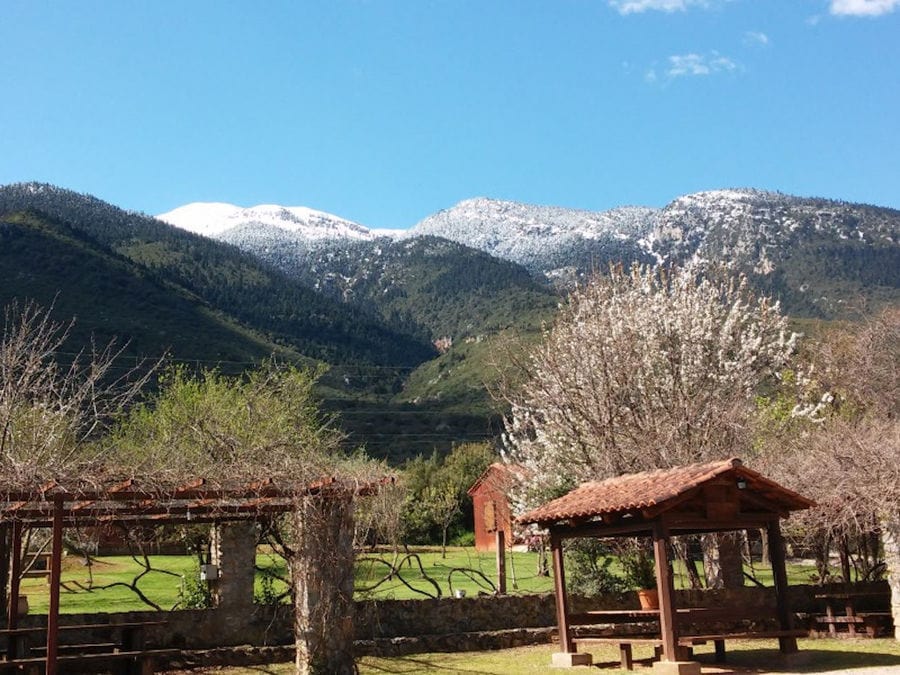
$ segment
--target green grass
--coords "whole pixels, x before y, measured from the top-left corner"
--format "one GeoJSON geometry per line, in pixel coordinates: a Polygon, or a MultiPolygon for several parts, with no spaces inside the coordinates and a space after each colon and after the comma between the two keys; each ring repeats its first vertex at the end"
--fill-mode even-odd
{"type": "MultiPolygon", "coordinates": [[[[449,596],[458,589],[464,590],[467,596],[476,595],[480,592],[493,593],[494,589],[487,580],[496,583],[496,558],[494,552],[477,552],[474,548],[448,547],[446,558],[442,558],[439,548],[417,547],[411,550],[421,563],[421,571],[415,558],[407,558],[404,552],[397,553],[396,565],[406,559],[400,569],[402,580],[395,578],[387,581],[369,593],[362,590],[373,586],[387,575],[390,569],[387,565],[372,562],[372,558],[393,562],[393,554],[360,555],[356,571],[357,596],[362,598],[391,599],[420,599],[426,597],[421,591],[436,594],[434,586],[426,579],[426,575],[437,583],[441,590],[441,597],[449,596]],[[475,570],[485,576],[488,580],[477,574],[468,575],[460,570],[464,568],[475,570]]],[[[537,575],[537,554],[513,552],[507,554],[507,593],[542,593],[551,592],[553,588],[552,577],[537,575]]]]}
{"type": "MultiPolygon", "coordinates": [[[[141,571],[141,567],[128,556],[112,556],[95,559],[89,568],[80,556],[68,556],[63,562],[62,587],[60,601],[60,611],[64,613],[83,613],[131,611],[151,608],[139,600],[134,591],[119,584],[132,584],[135,578],[141,571]],[[98,587],[118,584],[103,590],[98,587]]],[[[152,566],[166,571],[152,571],[145,575],[137,582],[137,586],[145,595],[164,609],[171,609],[178,600],[182,585],[182,576],[190,573],[196,563],[194,558],[187,556],[152,556],[152,566]]],[[[31,613],[47,613],[49,604],[48,582],[40,578],[30,578],[22,580],[20,592],[28,596],[31,613]]]]}
{"type": "MultiPolygon", "coordinates": [[[[880,639],[876,640],[800,640],[800,653],[787,658],[779,654],[777,640],[733,641],[726,643],[729,666],[740,666],[754,672],[816,672],[863,667],[900,668],[900,644],[893,640],[880,639]]],[[[549,668],[552,653],[559,648],[552,646],[531,647],[489,652],[414,655],[392,659],[367,657],[360,660],[360,675],[373,675],[377,673],[428,673],[439,675],[462,673],[487,675],[544,673],[555,672],[549,668]]],[[[628,673],[614,666],[620,662],[616,645],[592,646],[590,650],[595,662],[606,665],[602,673],[628,673]]],[[[706,664],[713,664],[713,645],[708,645],[695,648],[695,658],[706,664]]],[[[635,647],[634,655],[637,660],[652,656],[652,647],[635,647]]]]}
{"type": "MultiPolygon", "coordinates": [[[[832,639],[809,640],[802,639],[799,654],[786,657],[779,654],[776,640],[733,641],[727,642],[728,668],[723,672],[772,673],[817,673],[858,668],[879,668],[884,672],[900,670],[900,643],[889,639],[836,640],[832,639]]],[[[358,661],[360,675],[413,674],[440,675],[520,675],[560,672],[550,668],[551,654],[558,648],[549,645],[483,652],[417,654],[394,658],[364,657],[358,661]]],[[[615,667],[618,662],[617,648],[613,645],[591,647],[594,662],[604,665],[601,671],[581,669],[572,672],[600,672],[611,675],[623,675],[628,672],[615,667]]],[[[249,668],[221,668],[213,671],[222,675],[248,675],[252,673],[267,673],[283,675],[294,672],[292,664],[285,663],[249,668]]],[[[696,647],[695,657],[705,665],[713,664],[712,645],[696,647]]],[[[635,658],[649,658],[652,649],[636,647],[635,658]]]]}
{"type": "MultiPolygon", "coordinates": [[[[199,573],[195,557],[183,555],[156,555],[150,557],[152,570],[135,581],[145,568],[129,556],[112,556],[95,558],[89,568],[80,556],[69,556],[64,560],[60,604],[61,613],[88,613],[151,610],[129,586],[133,584],[150,600],[165,610],[170,610],[180,601],[184,580],[199,573]]],[[[44,578],[28,578],[21,581],[20,593],[28,596],[30,612],[36,614],[47,613],[49,606],[49,586],[44,578]]],[[[268,569],[282,578],[286,574],[284,560],[261,552],[257,557],[257,566],[268,569]]],[[[264,591],[263,574],[257,572],[254,590],[259,597],[264,591]]],[[[283,581],[275,580],[272,586],[274,592],[279,595],[287,588],[283,581]]]]}

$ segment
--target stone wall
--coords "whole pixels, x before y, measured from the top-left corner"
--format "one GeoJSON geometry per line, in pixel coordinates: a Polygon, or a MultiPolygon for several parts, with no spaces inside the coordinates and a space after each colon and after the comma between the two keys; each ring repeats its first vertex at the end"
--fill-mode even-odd
{"type": "MultiPolygon", "coordinates": [[[[554,597],[548,594],[539,595],[426,600],[364,601],[356,603],[355,635],[358,653],[413,653],[417,651],[462,651],[479,648],[493,648],[548,641],[556,624],[554,597]]],[[[188,649],[210,649],[215,647],[245,645],[289,645],[293,642],[291,606],[285,605],[274,607],[256,605],[240,612],[220,609],[165,612],[137,612],[103,615],[63,615],[60,620],[65,624],[167,620],[166,625],[148,629],[148,644],[155,647],[176,647],[188,649]]],[[[774,591],[770,588],[746,588],[735,590],[697,591],[677,591],[679,606],[740,606],[749,608],[774,607],[774,591]]],[[[846,587],[792,586],[790,592],[792,610],[799,613],[818,613],[822,607],[814,596],[824,591],[839,592],[846,587]]],[[[637,607],[635,593],[591,599],[572,598],[572,611],[637,607]]],[[[859,604],[861,609],[881,609],[889,603],[890,592],[885,581],[869,584],[853,584],[853,590],[878,593],[859,604]]],[[[46,624],[46,616],[27,616],[20,623],[25,626],[46,624]]]]}

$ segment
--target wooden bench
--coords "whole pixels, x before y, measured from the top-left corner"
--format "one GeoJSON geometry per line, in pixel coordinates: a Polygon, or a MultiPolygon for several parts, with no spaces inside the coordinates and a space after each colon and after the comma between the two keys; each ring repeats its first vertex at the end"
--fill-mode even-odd
{"type": "Polygon", "coordinates": [[[723,633],[711,633],[703,635],[687,635],[679,636],[678,641],[679,645],[689,647],[705,644],[710,641],[714,642],[715,656],[715,662],[722,663],[726,662],[725,640],[734,640],[771,639],[805,637],[809,633],[803,629],[792,629],[790,630],[754,631],[723,633]]]}
{"type": "Polygon", "coordinates": [[[577,644],[585,643],[614,644],[618,645],[619,651],[621,668],[627,670],[633,670],[633,654],[632,647],[635,645],[644,645],[654,647],[654,659],[659,658],[661,654],[662,640],[657,637],[642,635],[635,635],[633,636],[623,635],[621,636],[589,636],[574,638],[573,641],[577,644]]]}
{"type": "Polygon", "coordinates": [[[38,553],[27,553],[23,560],[21,578],[44,578],[49,582],[51,572],[50,567],[50,554],[46,552],[38,553]]]}
{"type": "MultiPolygon", "coordinates": [[[[94,671],[97,666],[114,664],[118,666],[113,670],[124,675],[149,675],[155,672],[157,658],[182,654],[181,649],[155,649],[149,650],[121,651],[73,654],[58,654],[57,663],[61,672],[67,672],[74,666],[76,672],[84,672],[86,666],[94,671]]],[[[47,657],[30,657],[0,662],[0,672],[20,672],[30,674],[41,674],[45,669],[47,657]]]]}
{"type": "MultiPolygon", "coordinates": [[[[70,666],[111,663],[118,663],[121,667],[116,671],[128,675],[153,672],[154,659],[163,655],[173,655],[181,652],[177,649],[145,649],[145,629],[152,626],[166,625],[165,621],[132,622],[63,625],[58,628],[60,637],[77,632],[87,633],[93,641],[60,641],[57,650],[57,661],[61,670],[66,670],[66,663],[70,666]],[[97,641],[97,634],[104,639],[97,641]]],[[[42,672],[46,665],[46,627],[0,629],[0,636],[7,639],[7,659],[0,662],[0,672],[15,672],[36,673],[42,672]],[[43,635],[43,644],[33,644],[32,636],[43,635]]]]}
{"type": "Polygon", "coordinates": [[[856,637],[860,635],[859,629],[862,628],[865,636],[872,638],[878,637],[887,631],[892,624],[893,618],[892,613],[888,611],[856,612],[852,616],[842,615],[823,616],[819,615],[811,617],[811,631],[819,634],[827,631],[828,637],[856,637]],[[843,626],[847,627],[846,632],[837,630],[843,626]],[[824,627],[825,631],[819,630],[824,627]]]}
{"type": "Polygon", "coordinates": [[[816,634],[822,633],[824,627],[829,637],[855,637],[859,635],[858,628],[862,628],[865,636],[876,637],[891,624],[892,618],[890,611],[857,611],[856,606],[857,601],[867,598],[887,598],[886,593],[866,591],[843,591],[839,592],[827,592],[816,594],[816,599],[824,601],[825,607],[825,615],[814,615],[810,617],[810,631],[816,634]],[[843,604],[844,613],[840,614],[835,611],[835,606],[839,603],[843,604]],[[843,627],[847,630],[838,630],[843,627]]]}

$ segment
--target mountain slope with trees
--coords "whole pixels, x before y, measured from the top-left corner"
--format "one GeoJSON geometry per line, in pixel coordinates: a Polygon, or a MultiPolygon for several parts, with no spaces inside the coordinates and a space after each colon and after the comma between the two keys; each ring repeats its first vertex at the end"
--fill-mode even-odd
{"type": "Polygon", "coordinates": [[[78,352],[94,340],[99,345],[114,340],[126,348],[126,354],[135,358],[160,356],[165,353],[178,360],[216,362],[231,370],[245,368],[247,363],[260,360],[275,352],[293,360],[301,357],[290,348],[280,348],[260,334],[243,327],[181,287],[166,282],[130,260],[101,247],[71,228],[48,217],[14,212],[0,222],[0,306],[31,300],[45,307],[53,307],[53,315],[60,322],[75,318],[66,343],[70,352],[78,352]]]}
{"type": "Polygon", "coordinates": [[[557,295],[520,266],[448,240],[435,237],[417,237],[395,241],[385,237],[372,241],[329,240],[310,242],[266,230],[265,243],[250,237],[262,235],[257,227],[251,235],[242,228],[223,234],[222,239],[240,245],[284,272],[326,295],[355,306],[374,308],[391,325],[432,340],[445,339],[457,340],[498,331],[510,327],[535,328],[550,315],[557,302],[557,295]]]}
{"type": "Polygon", "coordinates": [[[211,307],[232,317],[244,325],[263,332],[273,342],[287,346],[309,357],[333,363],[366,363],[384,365],[415,366],[434,356],[429,344],[389,327],[375,315],[362,314],[319,294],[231,246],[177,229],[147,216],[125,211],[95,198],[47,185],[31,183],[0,187],[0,218],[8,219],[14,213],[32,213],[65,226],[97,247],[127,259],[161,283],[175,284],[211,307]]]}

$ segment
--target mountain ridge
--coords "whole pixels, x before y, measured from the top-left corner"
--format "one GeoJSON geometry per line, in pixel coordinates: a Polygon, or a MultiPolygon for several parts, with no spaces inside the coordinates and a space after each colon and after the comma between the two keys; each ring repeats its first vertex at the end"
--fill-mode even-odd
{"type": "MultiPolygon", "coordinates": [[[[556,285],[568,287],[610,264],[633,263],[680,265],[699,260],[715,261],[749,277],[758,290],[782,299],[788,311],[812,318],[835,318],[859,311],[851,305],[890,301],[900,295],[900,237],[900,210],[817,197],[799,197],[757,188],[728,188],[681,195],[662,208],[627,206],[597,212],[556,206],[543,206],[481,197],[465,200],[425,218],[392,241],[402,241],[424,236],[439,237],[518,265],[556,285]]],[[[270,227],[248,222],[218,237],[271,262],[277,254],[279,268],[300,267],[313,257],[323,279],[306,281],[313,284],[339,278],[341,273],[324,265],[329,250],[340,248],[349,240],[340,238],[308,238],[280,226],[270,227]]],[[[364,241],[377,242],[376,230],[366,230],[364,241]]],[[[362,258],[371,258],[371,248],[356,246],[362,258]]],[[[343,272],[350,282],[354,275],[343,272]]]]}

